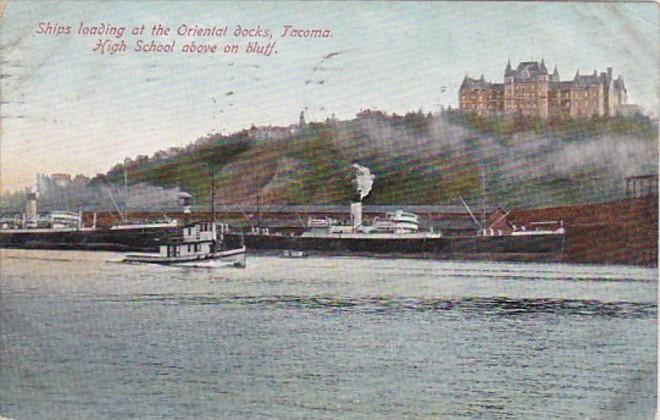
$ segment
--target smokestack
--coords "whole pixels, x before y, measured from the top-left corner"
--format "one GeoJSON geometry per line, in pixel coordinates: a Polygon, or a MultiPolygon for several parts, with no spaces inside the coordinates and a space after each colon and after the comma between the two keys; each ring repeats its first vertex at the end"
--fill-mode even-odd
{"type": "Polygon", "coordinates": [[[185,192],[181,192],[179,195],[180,202],[183,207],[184,219],[184,225],[191,223],[191,216],[192,196],[185,192]]]}
{"type": "Polygon", "coordinates": [[[351,203],[351,218],[353,230],[356,233],[362,224],[362,201],[371,191],[375,177],[368,168],[355,163],[351,166],[356,169],[356,174],[354,182],[356,189],[356,194],[351,203]]]}
{"type": "Polygon", "coordinates": [[[26,216],[25,227],[30,228],[37,228],[37,197],[35,192],[31,192],[27,194],[26,212],[26,216]]]}
{"type": "Polygon", "coordinates": [[[361,201],[357,200],[351,203],[351,220],[354,232],[357,232],[359,227],[362,225],[362,205],[361,201]]]}

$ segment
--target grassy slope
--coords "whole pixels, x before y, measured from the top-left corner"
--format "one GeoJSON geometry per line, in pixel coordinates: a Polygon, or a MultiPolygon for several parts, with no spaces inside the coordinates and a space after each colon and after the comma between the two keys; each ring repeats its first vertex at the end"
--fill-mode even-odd
{"type": "MultiPolygon", "coordinates": [[[[565,148],[600,136],[629,137],[655,143],[657,136],[657,124],[642,116],[556,123],[514,118],[486,118],[449,112],[441,116],[444,131],[432,131],[439,118],[412,113],[402,117],[374,113],[348,121],[309,125],[305,132],[280,140],[255,141],[244,131],[228,137],[215,135],[202,139],[193,147],[167,157],[144,160],[129,167],[129,178],[132,183],[145,182],[166,187],[178,186],[194,195],[199,205],[209,201],[210,181],[208,164],[215,168],[218,202],[226,204],[236,203],[255,204],[259,195],[264,204],[343,203],[351,198],[351,163],[357,160],[370,168],[377,177],[373,192],[367,199],[368,203],[430,204],[456,202],[458,196],[475,197],[480,194],[480,168],[488,163],[488,200],[511,206],[522,207],[592,201],[607,201],[618,187],[611,178],[598,176],[602,169],[585,165],[561,174],[532,169],[511,177],[512,169],[506,166],[508,157],[502,153],[522,149],[532,141],[547,148],[524,156],[540,168],[546,156],[550,156],[555,148],[565,148]],[[485,156],[484,139],[497,148],[499,155],[485,156]],[[450,140],[460,144],[449,147],[444,144],[450,140]]],[[[123,182],[123,165],[117,165],[107,175],[108,182],[123,182]]]]}

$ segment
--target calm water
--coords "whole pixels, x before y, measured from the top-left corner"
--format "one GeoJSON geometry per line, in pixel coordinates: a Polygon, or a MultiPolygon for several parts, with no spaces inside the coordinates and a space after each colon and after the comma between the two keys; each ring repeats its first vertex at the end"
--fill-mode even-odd
{"type": "Polygon", "coordinates": [[[623,267],[447,262],[345,258],[283,259],[251,256],[247,269],[185,269],[112,263],[118,254],[11,250],[0,252],[0,415],[14,419],[327,418],[616,418],[637,419],[652,418],[656,404],[657,350],[657,270],[623,267]]]}

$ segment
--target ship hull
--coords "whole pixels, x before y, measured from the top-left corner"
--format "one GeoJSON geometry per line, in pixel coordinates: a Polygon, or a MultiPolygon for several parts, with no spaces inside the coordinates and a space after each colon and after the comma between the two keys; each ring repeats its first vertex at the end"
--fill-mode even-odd
{"type": "Polygon", "coordinates": [[[146,228],[119,230],[104,229],[84,230],[40,230],[0,231],[0,248],[44,249],[109,251],[124,252],[128,251],[137,252],[157,252],[160,244],[180,235],[180,228],[172,227],[156,227],[152,228],[146,228]]]}
{"type": "Polygon", "coordinates": [[[159,254],[141,254],[129,255],[122,261],[128,263],[153,264],[166,265],[182,267],[209,268],[215,268],[229,266],[244,268],[246,267],[246,247],[242,247],[235,249],[224,250],[206,254],[171,257],[163,256],[159,254]]]}
{"type": "Polygon", "coordinates": [[[454,260],[490,260],[513,261],[561,261],[564,247],[564,234],[550,234],[518,236],[463,236],[431,238],[341,238],[251,234],[246,234],[243,240],[249,252],[281,255],[282,250],[301,251],[309,255],[319,254],[324,255],[346,255],[385,256],[401,258],[424,258],[454,260]]]}

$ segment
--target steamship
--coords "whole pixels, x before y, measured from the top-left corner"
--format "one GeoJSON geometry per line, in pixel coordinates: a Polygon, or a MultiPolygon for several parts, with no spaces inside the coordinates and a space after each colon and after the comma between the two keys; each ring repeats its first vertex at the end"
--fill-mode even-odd
{"type": "Polygon", "coordinates": [[[124,258],[122,262],[131,263],[168,265],[183,267],[212,268],[224,266],[231,266],[245,268],[246,264],[246,248],[242,246],[237,248],[227,248],[224,239],[224,234],[228,229],[228,225],[218,224],[214,221],[202,221],[184,227],[182,237],[160,245],[159,253],[151,253],[129,254],[124,258]]]}
{"type": "MultiPolygon", "coordinates": [[[[155,222],[126,222],[106,227],[97,227],[95,222],[90,226],[84,226],[81,213],[57,211],[41,217],[37,211],[37,194],[32,192],[27,195],[26,210],[22,217],[11,219],[5,219],[0,222],[0,248],[76,250],[128,252],[158,252],[161,245],[177,239],[181,236],[182,228],[177,220],[171,220],[155,222]]],[[[185,214],[190,214],[191,196],[182,192],[180,198],[185,214]]],[[[225,238],[227,248],[240,248],[240,238],[225,238]]]]}
{"type": "Polygon", "coordinates": [[[374,218],[370,224],[363,223],[362,210],[362,200],[369,194],[375,177],[366,167],[355,164],[356,174],[354,181],[356,194],[350,207],[350,224],[343,224],[332,218],[308,218],[305,231],[300,234],[287,234],[272,232],[267,228],[254,228],[246,233],[233,232],[234,237],[243,236],[248,251],[273,254],[294,253],[336,255],[357,255],[440,259],[469,260],[536,261],[560,261],[563,253],[565,234],[562,222],[538,222],[523,226],[512,225],[507,219],[508,213],[499,208],[492,213],[485,223],[478,221],[465,202],[466,207],[476,226],[472,234],[445,235],[432,229],[422,230],[419,216],[411,212],[400,210],[388,212],[383,216],[374,218]]]}

